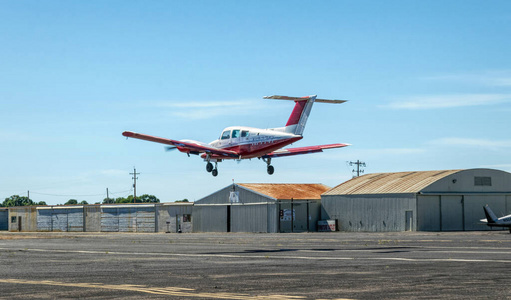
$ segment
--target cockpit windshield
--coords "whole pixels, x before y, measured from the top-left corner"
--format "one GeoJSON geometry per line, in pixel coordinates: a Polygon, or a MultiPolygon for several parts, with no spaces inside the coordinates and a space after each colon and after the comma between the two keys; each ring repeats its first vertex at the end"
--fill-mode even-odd
{"type": "Polygon", "coordinates": [[[230,130],[227,130],[223,132],[221,138],[222,140],[229,139],[230,137],[230,130]]]}

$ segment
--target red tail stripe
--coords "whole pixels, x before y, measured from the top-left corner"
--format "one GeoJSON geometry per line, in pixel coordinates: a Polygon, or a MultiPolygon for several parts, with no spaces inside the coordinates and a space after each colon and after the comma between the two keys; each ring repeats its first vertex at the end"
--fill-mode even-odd
{"type": "Polygon", "coordinates": [[[303,111],[307,103],[307,101],[295,101],[295,106],[290,116],[286,125],[287,126],[294,125],[298,124],[299,121],[303,111]]]}

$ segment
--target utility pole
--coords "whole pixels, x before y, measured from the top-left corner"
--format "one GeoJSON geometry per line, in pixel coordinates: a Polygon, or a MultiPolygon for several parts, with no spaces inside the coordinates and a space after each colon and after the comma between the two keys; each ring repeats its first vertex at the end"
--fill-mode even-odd
{"type": "Polygon", "coordinates": [[[136,168],[134,166],[134,172],[129,174],[134,176],[132,178],[134,181],[133,187],[134,189],[134,196],[133,203],[136,203],[136,180],[138,179],[137,175],[141,174],[136,172],[136,168]]]}
{"type": "Polygon", "coordinates": [[[109,191],[107,187],[106,189],[107,197],[107,201],[109,201],[109,191]]]}
{"type": "Polygon", "coordinates": [[[352,172],[358,174],[355,176],[352,177],[359,177],[361,173],[364,173],[364,170],[360,168],[362,167],[366,167],[366,166],[365,162],[362,162],[358,160],[355,162],[349,162],[350,167],[351,166],[355,165],[357,166],[356,171],[353,168],[352,172]]]}

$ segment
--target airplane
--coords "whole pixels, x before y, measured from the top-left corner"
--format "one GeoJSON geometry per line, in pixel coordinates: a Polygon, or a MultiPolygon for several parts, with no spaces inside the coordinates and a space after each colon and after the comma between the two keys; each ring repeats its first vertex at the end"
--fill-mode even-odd
{"type": "Polygon", "coordinates": [[[262,97],[266,99],[289,100],[296,102],[294,107],[285,126],[277,128],[264,129],[241,126],[233,126],[225,128],[218,139],[208,143],[185,139],[181,140],[175,140],[127,131],[121,134],[127,138],[134,138],[169,145],[168,150],[176,149],[188,155],[200,155],[206,163],[206,170],[216,177],[218,174],[217,163],[226,160],[237,160],[257,158],[267,163],[267,173],[271,176],[274,172],[274,167],[270,164],[273,158],[321,152],[326,149],[345,147],[351,145],[341,143],[282,149],[284,147],[302,139],[305,126],[314,102],[340,104],[348,100],[337,100],[317,99],[317,95],[301,97],[294,97],[273,95],[262,97]]]}
{"type": "Polygon", "coordinates": [[[508,215],[498,218],[496,216],[487,204],[483,207],[486,217],[486,219],[481,219],[480,221],[487,224],[487,226],[494,227],[508,227],[511,234],[511,215],[508,215]]]}

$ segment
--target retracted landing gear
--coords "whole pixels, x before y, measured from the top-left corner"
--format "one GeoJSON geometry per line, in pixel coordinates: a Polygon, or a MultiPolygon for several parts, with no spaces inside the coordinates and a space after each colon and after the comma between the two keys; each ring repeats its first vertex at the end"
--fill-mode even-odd
{"type": "Polygon", "coordinates": [[[267,165],[267,172],[270,176],[271,175],[274,173],[274,168],[271,164],[271,158],[262,158],[264,162],[265,161],[267,165]]]}

